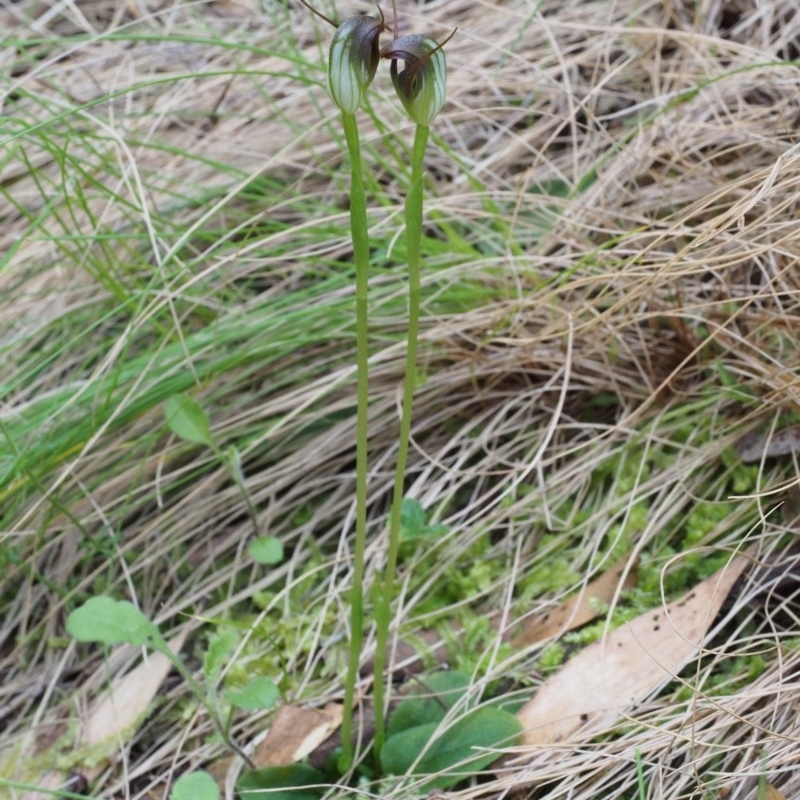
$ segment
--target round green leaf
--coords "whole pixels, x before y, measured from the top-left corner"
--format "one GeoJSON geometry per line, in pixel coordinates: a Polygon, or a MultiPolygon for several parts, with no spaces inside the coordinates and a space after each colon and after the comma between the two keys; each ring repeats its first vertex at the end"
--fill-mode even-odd
{"type": "Polygon", "coordinates": [[[445,718],[446,713],[460,701],[469,689],[470,679],[466,674],[453,670],[443,670],[423,677],[415,693],[403,699],[391,715],[387,728],[387,735],[391,737],[404,730],[432,722],[439,723],[445,718]]]}
{"type": "Polygon", "coordinates": [[[381,766],[386,774],[401,775],[407,774],[420,754],[427,745],[439,726],[439,722],[430,722],[413,727],[408,728],[388,737],[385,742],[380,754],[381,766]]]}
{"type": "Polygon", "coordinates": [[[274,565],[279,563],[283,560],[284,554],[284,550],[282,541],[275,537],[269,536],[262,536],[254,539],[250,544],[248,551],[251,558],[259,563],[267,565],[274,565]]]}
{"type": "Polygon", "coordinates": [[[224,699],[232,705],[238,708],[252,710],[267,709],[272,707],[280,696],[279,690],[272,680],[266,677],[259,677],[251,680],[239,691],[225,693],[224,699]]]}
{"type": "Polygon", "coordinates": [[[302,763],[279,767],[269,767],[244,773],[236,783],[236,788],[242,798],[248,800],[319,800],[325,792],[325,788],[319,785],[324,783],[324,776],[314,768],[302,763]]]}
{"type": "Polygon", "coordinates": [[[199,771],[182,775],[174,784],[170,793],[170,800],[219,800],[220,796],[219,788],[210,774],[204,771],[199,771]]]}
{"type": "Polygon", "coordinates": [[[439,723],[429,723],[406,729],[387,739],[381,754],[381,762],[386,772],[398,775],[407,775],[413,766],[413,775],[432,775],[431,780],[424,784],[424,789],[446,789],[481,770],[497,759],[497,754],[493,752],[480,752],[486,749],[512,745],[521,732],[522,726],[514,715],[496,708],[484,706],[459,719],[433,739],[440,727],[439,723]]]}
{"type": "Polygon", "coordinates": [[[418,774],[428,774],[436,776],[426,784],[426,788],[446,789],[481,770],[496,760],[499,756],[494,752],[481,752],[482,749],[513,745],[522,731],[522,725],[514,715],[493,707],[482,707],[458,720],[435,741],[423,756],[414,771],[418,774]]]}
{"type": "Polygon", "coordinates": [[[149,646],[157,650],[164,649],[166,645],[156,625],[129,601],[117,601],[107,597],[92,597],[69,615],[66,625],[68,633],[80,642],[100,642],[106,644],[128,643],[139,646],[149,646]]]}

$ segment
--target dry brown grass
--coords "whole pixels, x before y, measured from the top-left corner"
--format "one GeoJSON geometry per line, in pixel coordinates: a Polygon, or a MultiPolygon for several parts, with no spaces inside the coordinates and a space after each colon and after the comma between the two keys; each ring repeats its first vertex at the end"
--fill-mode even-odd
{"type": "MultiPolygon", "coordinates": [[[[417,394],[408,493],[444,516],[453,533],[403,568],[402,630],[427,626],[414,607],[445,570],[491,531],[493,558],[506,560],[505,576],[465,602],[480,610],[509,607],[512,585],[558,556],[591,579],[637,504],[648,505],[645,523],[627,532],[634,553],[665,553],[698,501],[726,502],[734,466],[726,449],[747,430],[781,427],[800,406],[800,227],[800,104],[797,91],[800,18],[790,0],[719,2],[436,2],[398,4],[404,26],[441,36],[459,27],[447,49],[451,87],[428,162],[434,185],[426,212],[486,246],[481,258],[439,257],[428,265],[421,351],[426,378],[417,394]],[[475,280],[486,286],[487,302],[463,314],[438,314],[436,295],[475,280]],[[742,405],[720,386],[719,364],[760,400],[742,405]],[[616,457],[621,465],[600,499],[593,477],[616,457]]],[[[167,237],[156,218],[180,194],[230,183],[213,160],[283,180],[294,194],[335,200],[343,187],[329,176],[343,158],[329,131],[334,115],[321,87],[299,85],[285,59],[265,53],[276,36],[295,37],[307,62],[320,63],[319,30],[301,7],[276,31],[279,14],[231,1],[202,4],[23,3],[2,7],[0,94],[7,133],[18,116],[45,121],[70,109],[77,136],[62,143],[72,165],[85,163],[93,181],[114,182],[116,197],[87,190],[87,208],[47,214],[36,235],[20,236],[63,175],[56,149],[29,135],[3,166],[0,250],[12,254],[0,275],[0,328],[6,341],[21,343],[0,374],[8,382],[24,368],[26,349],[53,333],[55,321],[113,291],[75,256],[59,260],[54,235],[135,228],[147,235],[148,267],[157,273],[174,254],[192,253],[191,274],[167,278],[137,313],[119,320],[118,349],[102,353],[63,351],[24,393],[3,399],[0,415],[7,422],[43,394],[74,384],[74,413],[80,417],[86,383],[114,367],[127,335],[172,307],[177,332],[193,324],[178,302],[202,285],[196,304],[216,311],[227,288],[257,278],[269,298],[304,282],[309,261],[348,253],[346,235],[326,240],[307,235],[317,220],[296,217],[282,197],[234,216],[239,187],[229,188],[209,206],[181,210],[182,233],[167,237]],[[286,231],[233,248],[198,241],[204,227],[228,214],[243,231],[263,214],[285,215],[286,231]],[[233,49],[168,37],[212,34],[243,47],[233,49]],[[166,38],[112,36],[124,29],[166,38]]],[[[253,570],[243,553],[252,528],[226,472],[163,437],[143,449],[131,445],[162,425],[158,408],[130,415],[125,404],[27,495],[5,537],[21,545],[27,563],[9,566],[0,628],[0,744],[15,745],[32,732],[38,747],[79,717],[87,696],[132,665],[138,654],[124,649],[105,663],[95,649],[53,645],[63,636],[66,604],[95,586],[134,599],[167,630],[249,608],[254,592],[277,592],[270,602],[288,617],[298,612],[290,589],[306,581],[297,653],[284,655],[299,700],[321,702],[340,695],[338,643],[346,635],[347,545],[353,494],[352,342],[344,336],[324,347],[285,353],[281,366],[295,381],[275,387],[252,365],[203,383],[200,392],[223,442],[260,430],[244,451],[248,489],[265,529],[285,539],[293,555],[274,573],[253,570]],[[118,532],[109,561],[82,558],[83,535],[106,536],[118,532]],[[335,412],[339,420],[318,430],[312,422],[335,412]]],[[[738,595],[690,682],[689,701],[673,686],[606,738],[532,754],[491,782],[455,796],[508,795],[523,782],[531,799],[633,797],[639,749],[649,798],[754,798],[762,774],[788,798],[799,796],[797,604],[765,613],[764,589],[754,576],[738,595]],[[759,652],[765,671],[729,689],[704,690],[706,679],[744,658],[759,652]]],[[[203,711],[176,717],[188,689],[173,680],[155,713],[99,776],[93,797],[161,797],[168,777],[221,756],[203,711]]],[[[388,301],[376,310],[379,339],[373,358],[371,570],[381,564],[381,528],[391,481],[403,350],[389,334],[401,325],[388,301]]],[[[775,487],[797,485],[798,462],[792,457],[761,464],[756,489],[700,543],[724,549],[760,540],[765,562],[782,554],[798,520],[775,487]]],[[[511,657],[487,653],[488,675],[530,676],[538,649],[511,657]]],[[[375,230],[397,229],[400,189],[389,175],[388,203],[375,212],[375,230]]],[[[375,110],[391,131],[408,129],[385,87],[377,86],[375,110]]],[[[236,719],[233,736],[245,745],[264,729],[265,716],[236,719]]],[[[381,133],[366,125],[373,160],[386,145],[381,133]]]]}

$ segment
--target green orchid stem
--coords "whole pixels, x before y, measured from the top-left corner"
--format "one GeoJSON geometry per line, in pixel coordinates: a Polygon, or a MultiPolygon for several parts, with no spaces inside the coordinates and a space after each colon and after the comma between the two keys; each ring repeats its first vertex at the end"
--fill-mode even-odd
{"type": "Polygon", "coordinates": [[[340,766],[346,771],[352,766],[354,755],[352,730],[356,684],[363,641],[363,587],[367,518],[368,383],[368,293],[369,247],[366,198],[363,181],[359,135],[355,114],[342,112],[342,121],[349,153],[351,177],[350,204],[350,222],[356,274],[357,401],[356,462],[356,533],[351,600],[350,638],[349,657],[345,688],[342,730],[342,753],[340,766]]]}
{"type": "Polygon", "coordinates": [[[383,580],[375,596],[376,636],[376,650],[374,665],[375,751],[379,759],[385,736],[385,685],[383,673],[386,660],[395,577],[400,538],[401,512],[410,435],[413,398],[415,387],[417,346],[420,312],[421,276],[421,248],[423,217],[423,177],[424,157],[429,134],[428,126],[417,125],[412,160],[411,182],[405,204],[406,240],[408,269],[409,302],[407,336],[407,350],[399,440],[392,501],[387,559],[383,580]]]}

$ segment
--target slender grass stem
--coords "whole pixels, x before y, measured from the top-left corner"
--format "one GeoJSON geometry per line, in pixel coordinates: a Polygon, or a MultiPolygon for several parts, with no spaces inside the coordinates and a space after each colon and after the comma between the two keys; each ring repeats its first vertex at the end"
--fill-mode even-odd
{"type": "Polygon", "coordinates": [[[350,641],[348,667],[345,685],[344,712],[342,727],[342,766],[348,770],[353,762],[352,726],[356,683],[363,640],[363,589],[367,512],[368,384],[368,290],[369,248],[366,200],[362,171],[360,144],[355,114],[342,112],[342,121],[350,158],[351,185],[350,192],[350,221],[356,273],[357,382],[356,485],[356,532],[351,600],[350,641]]]}
{"type": "Polygon", "coordinates": [[[383,671],[385,665],[400,534],[401,512],[410,435],[413,398],[415,388],[417,344],[420,314],[421,248],[423,213],[423,174],[424,158],[429,132],[428,126],[417,125],[412,160],[411,182],[405,205],[409,293],[407,349],[399,439],[393,491],[387,560],[382,582],[375,596],[375,611],[377,623],[374,688],[375,730],[375,752],[379,758],[385,736],[385,695],[383,671]]]}

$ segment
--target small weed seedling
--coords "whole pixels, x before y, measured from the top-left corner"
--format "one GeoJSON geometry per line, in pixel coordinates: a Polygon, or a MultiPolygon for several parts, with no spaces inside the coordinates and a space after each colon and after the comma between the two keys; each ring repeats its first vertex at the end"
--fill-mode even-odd
{"type": "Polygon", "coordinates": [[[172,664],[206,708],[217,731],[225,743],[248,763],[249,759],[230,738],[230,711],[236,708],[252,710],[272,708],[278,698],[278,689],[272,681],[263,677],[253,678],[247,685],[237,692],[224,695],[224,705],[228,706],[229,714],[222,710],[214,688],[224,659],[231,648],[212,641],[204,665],[209,687],[207,692],[178,655],[172,651],[155,623],[129,601],[118,601],[108,597],[98,596],[89,599],[68,616],[67,631],[77,642],[92,642],[106,645],[127,644],[146,648],[165,656],[172,664]]]}
{"type": "Polygon", "coordinates": [[[167,424],[171,431],[185,442],[203,445],[209,448],[227,470],[242,495],[253,525],[256,536],[260,533],[256,512],[246,488],[240,462],[239,451],[232,445],[225,453],[212,436],[209,420],[202,406],[193,398],[185,394],[174,394],[167,398],[165,405],[165,416],[167,424]]]}

